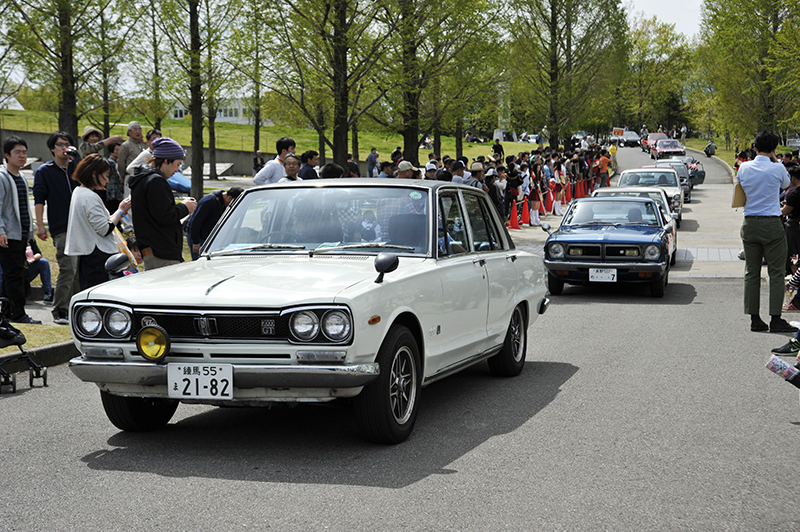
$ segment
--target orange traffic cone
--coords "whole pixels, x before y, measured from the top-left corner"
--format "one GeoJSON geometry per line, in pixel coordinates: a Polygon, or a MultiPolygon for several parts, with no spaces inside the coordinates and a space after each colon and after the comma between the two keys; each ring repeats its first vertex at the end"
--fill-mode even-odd
{"type": "Polygon", "coordinates": [[[510,229],[517,229],[517,230],[521,229],[518,219],[518,213],[517,211],[516,200],[511,203],[513,204],[511,213],[510,218],[510,223],[508,227],[510,229]]]}
{"type": "Polygon", "coordinates": [[[529,209],[528,198],[526,197],[524,198],[523,207],[523,212],[521,218],[522,225],[523,224],[530,224],[530,214],[529,209]]]}
{"type": "Polygon", "coordinates": [[[571,187],[572,187],[571,183],[568,181],[564,188],[566,188],[565,195],[566,202],[568,203],[572,201],[571,187]]]}

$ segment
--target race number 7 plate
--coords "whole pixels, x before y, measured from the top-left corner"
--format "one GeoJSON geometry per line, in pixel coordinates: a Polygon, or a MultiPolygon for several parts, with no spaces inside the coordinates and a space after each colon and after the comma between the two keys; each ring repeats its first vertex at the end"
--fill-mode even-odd
{"type": "Polygon", "coordinates": [[[169,397],[179,399],[197,398],[202,399],[233,399],[233,372],[231,364],[167,363],[168,389],[169,397]]]}
{"type": "Polygon", "coordinates": [[[592,282],[617,282],[617,269],[609,269],[589,268],[589,280],[592,282]]]}

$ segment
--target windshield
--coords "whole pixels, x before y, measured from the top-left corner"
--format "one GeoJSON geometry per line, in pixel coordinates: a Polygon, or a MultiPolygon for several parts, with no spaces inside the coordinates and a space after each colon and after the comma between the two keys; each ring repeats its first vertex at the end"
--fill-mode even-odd
{"type": "Polygon", "coordinates": [[[644,172],[623,172],[618,182],[618,186],[650,186],[677,187],[679,186],[677,178],[675,173],[671,171],[667,172],[662,172],[656,170],[644,172]]]}
{"type": "Polygon", "coordinates": [[[575,203],[566,215],[561,225],[566,226],[589,225],[599,224],[608,225],[635,225],[658,226],[658,218],[654,202],[608,201],[580,201],[575,203]]]}
{"type": "Polygon", "coordinates": [[[294,253],[335,248],[342,253],[375,253],[388,250],[399,253],[427,254],[428,245],[428,192],[419,188],[371,187],[345,187],[269,188],[248,193],[225,221],[206,251],[215,254],[294,253]]]}
{"type": "Polygon", "coordinates": [[[659,189],[655,188],[650,191],[645,191],[627,190],[611,187],[606,187],[597,190],[593,195],[599,197],[640,197],[650,199],[665,204],[662,193],[659,189]]]}
{"type": "Polygon", "coordinates": [[[660,140],[657,144],[659,148],[677,148],[681,147],[679,141],[675,140],[660,140]]]}
{"type": "Polygon", "coordinates": [[[640,139],[639,138],[639,134],[635,132],[631,131],[626,131],[623,136],[626,138],[640,139]]]}

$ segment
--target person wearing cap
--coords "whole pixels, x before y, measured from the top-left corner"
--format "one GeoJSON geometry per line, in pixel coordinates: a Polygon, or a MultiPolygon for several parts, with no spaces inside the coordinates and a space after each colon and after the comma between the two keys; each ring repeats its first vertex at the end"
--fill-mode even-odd
{"type": "Polygon", "coordinates": [[[411,162],[407,161],[401,161],[398,165],[398,171],[397,178],[404,179],[414,179],[414,172],[420,172],[420,169],[413,166],[411,162]]]}
{"type": "Polygon", "coordinates": [[[433,180],[436,178],[437,166],[434,162],[431,161],[426,164],[425,171],[425,175],[424,179],[433,180]]]}
{"type": "Polygon", "coordinates": [[[240,187],[232,187],[227,191],[219,191],[205,196],[197,203],[197,207],[189,218],[186,228],[186,235],[191,254],[192,260],[198,260],[200,248],[210,234],[215,225],[231,202],[239,196],[244,190],[240,187]]]}
{"type": "Polygon", "coordinates": [[[102,154],[102,150],[113,143],[123,142],[123,137],[120,135],[115,135],[102,140],[102,132],[93,126],[90,125],[85,127],[81,137],[83,141],[79,147],[79,152],[81,159],[92,153],[98,153],[102,154]]]}
{"type": "Polygon", "coordinates": [[[147,132],[145,139],[147,147],[139,153],[133,161],[126,167],[125,171],[127,175],[133,175],[136,168],[142,164],[146,164],[149,159],[153,157],[152,146],[152,142],[157,138],[162,137],[162,132],[157,129],[152,129],[147,132]]]}
{"type": "Polygon", "coordinates": [[[197,204],[194,198],[187,198],[177,205],[173,193],[167,181],[179,168],[185,157],[184,149],[174,140],[168,137],[162,137],[152,141],[153,157],[147,163],[136,168],[134,174],[129,180],[131,192],[131,207],[136,211],[133,223],[146,271],[175,264],[182,262],[183,234],[181,223],[182,218],[193,212],[197,204]]]}
{"type": "Polygon", "coordinates": [[[453,175],[452,183],[463,184],[465,179],[464,172],[464,165],[462,161],[458,160],[453,162],[451,171],[453,175]]]}
{"type": "Polygon", "coordinates": [[[120,147],[118,167],[127,169],[137,156],[146,148],[146,144],[144,143],[141,125],[137,121],[133,121],[128,124],[128,129],[127,134],[129,138],[120,147]]]}

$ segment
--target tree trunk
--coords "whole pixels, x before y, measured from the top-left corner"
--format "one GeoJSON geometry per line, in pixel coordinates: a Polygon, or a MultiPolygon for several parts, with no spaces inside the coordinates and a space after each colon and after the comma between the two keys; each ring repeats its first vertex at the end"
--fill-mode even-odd
{"type": "Polygon", "coordinates": [[[76,143],[78,142],[77,99],[76,94],[73,55],[73,39],[70,13],[69,9],[59,9],[58,13],[61,50],[60,49],[61,98],[59,109],[59,129],[69,134],[76,143]]]}
{"type": "Polygon", "coordinates": [[[463,127],[463,119],[461,113],[456,121],[455,132],[456,154],[456,160],[463,156],[463,140],[464,136],[463,127]]]}
{"type": "Polygon", "coordinates": [[[442,138],[440,127],[438,122],[433,126],[433,151],[437,156],[441,156],[441,136],[442,138]]]}
{"type": "Polygon", "coordinates": [[[158,43],[158,37],[156,25],[156,17],[155,10],[151,8],[151,22],[153,58],[153,92],[152,96],[153,106],[155,111],[154,124],[155,129],[161,130],[163,111],[163,105],[161,95],[161,82],[159,66],[159,59],[160,55],[158,43]]]}
{"type": "Polygon", "coordinates": [[[353,160],[358,163],[359,160],[359,147],[358,132],[357,123],[354,123],[351,128],[351,134],[352,152],[353,160]]]}
{"type": "Polygon", "coordinates": [[[316,108],[316,130],[318,137],[318,141],[319,163],[320,167],[327,163],[326,152],[325,116],[322,104],[318,104],[316,108]]]}
{"type": "Polygon", "coordinates": [[[192,170],[191,179],[192,183],[191,190],[192,197],[201,198],[203,194],[203,174],[204,158],[203,149],[204,145],[203,138],[203,124],[201,67],[200,54],[201,50],[199,24],[199,0],[189,0],[190,36],[190,70],[189,74],[190,86],[190,109],[192,126],[191,139],[192,155],[191,164],[192,170]]]}
{"type": "Polygon", "coordinates": [[[549,142],[551,148],[557,148],[559,143],[559,117],[560,107],[559,103],[560,95],[560,72],[558,58],[558,30],[557,3],[555,0],[551,0],[550,5],[551,8],[549,28],[549,73],[550,79],[549,102],[549,107],[547,124],[550,135],[549,142]]]}
{"type": "Polygon", "coordinates": [[[208,111],[209,147],[209,162],[210,166],[209,179],[214,180],[218,180],[218,176],[216,170],[216,155],[215,120],[218,109],[216,103],[213,108],[209,104],[208,111]]]}
{"type": "Polygon", "coordinates": [[[334,82],[334,91],[333,158],[334,162],[343,168],[347,168],[348,122],[348,110],[349,98],[348,59],[347,10],[347,0],[333,0],[333,7],[337,23],[334,29],[333,44],[333,53],[332,64],[335,77],[334,82]]]}

